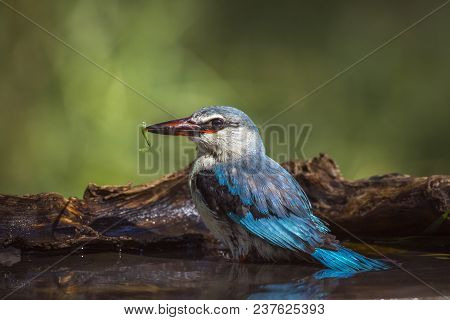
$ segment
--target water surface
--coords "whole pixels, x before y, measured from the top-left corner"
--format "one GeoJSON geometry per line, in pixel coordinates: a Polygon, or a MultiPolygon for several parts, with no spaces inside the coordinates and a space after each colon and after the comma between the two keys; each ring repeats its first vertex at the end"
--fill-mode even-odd
{"type": "MultiPolygon", "coordinates": [[[[239,264],[228,262],[221,258],[210,258],[187,254],[181,257],[156,257],[143,254],[130,254],[119,252],[76,254],[67,258],[29,283],[30,279],[42,272],[62,257],[8,251],[0,254],[0,293],[2,297],[25,283],[27,285],[7,298],[12,299],[406,299],[415,298],[430,299],[443,298],[450,295],[450,256],[447,245],[427,251],[376,246],[377,250],[401,263],[402,267],[387,271],[356,274],[347,278],[335,278],[317,279],[316,273],[321,270],[317,266],[305,264],[239,264]]],[[[353,244],[354,248],[364,251],[362,245],[353,244]]]]}

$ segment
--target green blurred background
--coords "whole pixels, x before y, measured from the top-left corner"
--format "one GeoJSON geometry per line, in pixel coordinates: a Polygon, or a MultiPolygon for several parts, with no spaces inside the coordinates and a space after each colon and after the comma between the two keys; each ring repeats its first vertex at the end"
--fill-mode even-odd
{"type": "MultiPolygon", "coordinates": [[[[185,116],[205,105],[237,105],[260,124],[435,8],[444,1],[348,1],[340,3],[324,1],[90,1],[18,1],[8,0],[10,4],[143,94],[155,100],[176,116],[185,116]]],[[[140,183],[154,179],[168,170],[145,176],[137,174],[137,125],[143,121],[150,123],[170,120],[169,116],[17,14],[0,3],[0,193],[31,193],[54,191],[70,196],[80,195],[89,181],[104,184],[140,183]]],[[[285,125],[311,123],[313,129],[304,151],[309,158],[325,151],[337,161],[346,177],[354,179],[387,172],[398,172],[420,175],[449,173],[450,67],[450,5],[373,56],[272,122],[285,125]]]]}

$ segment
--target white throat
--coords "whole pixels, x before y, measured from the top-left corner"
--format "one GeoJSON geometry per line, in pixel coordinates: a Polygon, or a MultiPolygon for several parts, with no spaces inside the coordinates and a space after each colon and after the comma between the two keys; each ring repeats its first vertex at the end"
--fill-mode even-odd
{"type": "Polygon", "coordinates": [[[236,160],[244,157],[265,154],[265,150],[258,131],[254,128],[241,127],[237,128],[226,128],[216,133],[210,134],[206,134],[201,137],[195,137],[191,139],[197,144],[197,158],[204,157],[211,157],[217,162],[224,162],[236,160]]]}

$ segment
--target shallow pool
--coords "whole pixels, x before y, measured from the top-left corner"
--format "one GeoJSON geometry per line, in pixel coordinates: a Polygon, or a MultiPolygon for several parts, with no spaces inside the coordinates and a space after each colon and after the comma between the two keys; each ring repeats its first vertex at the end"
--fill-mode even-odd
{"type": "MultiPolygon", "coordinates": [[[[443,298],[450,295],[450,256],[447,243],[428,251],[407,249],[382,245],[373,245],[376,250],[401,264],[401,268],[381,272],[363,273],[346,278],[317,279],[314,274],[321,269],[314,265],[262,264],[242,264],[230,263],[219,257],[210,258],[195,254],[187,253],[180,257],[158,257],[141,254],[132,254],[120,252],[96,253],[78,253],[65,258],[64,255],[46,256],[40,254],[11,251],[0,254],[0,293],[2,297],[17,289],[7,299],[378,299],[443,298]]],[[[349,244],[348,245],[359,251],[369,254],[370,249],[361,244],[349,244]]]]}

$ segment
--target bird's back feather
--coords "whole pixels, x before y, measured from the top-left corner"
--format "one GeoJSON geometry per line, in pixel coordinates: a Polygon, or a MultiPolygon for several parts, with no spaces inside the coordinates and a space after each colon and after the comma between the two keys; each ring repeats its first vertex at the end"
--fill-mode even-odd
{"type": "Polygon", "coordinates": [[[244,158],[237,161],[222,163],[217,163],[209,170],[199,172],[196,177],[195,184],[208,207],[217,214],[219,219],[226,219],[242,227],[249,233],[265,241],[272,246],[303,254],[307,253],[326,266],[331,269],[347,272],[351,272],[386,269],[387,265],[379,261],[367,258],[341,246],[334,236],[330,234],[327,225],[319,218],[313,214],[311,205],[305,193],[295,179],[284,168],[268,157],[264,156],[257,159],[244,158]]]}
{"type": "Polygon", "coordinates": [[[326,224],[312,213],[311,205],[302,189],[292,176],[277,163],[268,157],[261,159],[243,159],[239,161],[224,163],[216,163],[211,170],[199,172],[196,179],[196,185],[210,209],[228,219],[242,226],[249,232],[277,246],[294,251],[301,251],[312,254],[316,248],[321,247],[331,249],[335,248],[335,238],[330,234],[326,224]]]}

